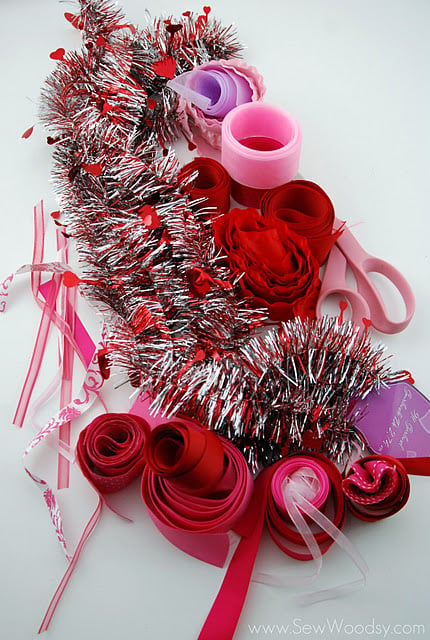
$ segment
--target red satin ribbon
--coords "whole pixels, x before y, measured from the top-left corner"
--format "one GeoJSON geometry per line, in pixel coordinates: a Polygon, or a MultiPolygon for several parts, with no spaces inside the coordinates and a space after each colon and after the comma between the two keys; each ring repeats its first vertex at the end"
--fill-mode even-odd
{"type": "Polygon", "coordinates": [[[270,194],[273,190],[261,189],[246,186],[239,183],[232,179],[231,182],[231,194],[233,199],[237,202],[246,207],[252,207],[260,210],[262,200],[266,194],[270,194]]]}
{"type": "Polygon", "coordinates": [[[227,172],[221,164],[215,160],[205,157],[198,157],[191,162],[185,165],[178,174],[178,180],[182,181],[195,172],[198,174],[196,179],[190,187],[185,187],[189,192],[192,199],[195,200],[204,198],[207,200],[202,203],[202,207],[216,207],[217,213],[224,214],[230,209],[230,177],[227,172]]]}
{"type": "Polygon", "coordinates": [[[332,246],[341,233],[342,230],[332,233],[335,216],[334,207],[330,199],[323,189],[313,182],[304,180],[295,180],[267,192],[261,200],[260,208],[263,216],[270,218],[276,218],[286,222],[293,231],[307,238],[311,251],[320,265],[325,261],[332,246]]]}
{"type": "MultiPolygon", "coordinates": [[[[193,545],[199,547],[211,541],[210,537],[204,538],[204,534],[212,534],[215,547],[219,544],[218,534],[225,534],[235,526],[249,504],[253,488],[253,481],[243,455],[228,441],[190,421],[181,419],[156,427],[149,439],[145,450],[148,462],[142,475],[142,497],[155,524],[164,535],[180,548],[198,557],[204,557],[204,549],[193,550],[193,545]]],[[[228,536],[225,545],[215,552],[216,558],[224,560],[228,545],[228,536]]],[[[208,560],[214,564],[223,565],[216,560],[208,560]]]]}
{"type": "Polygon", "coordinates": [[[196,428],[190,425],[178,422],[170,422],[155,428],[151,433],[145,449],[145,455],[149,466],[155,474],[167,478],[178,488],[196,495],[207,495],[219,481],[224,471],[224,449],[218,436],[211,431],[196,428]]]}
{"type": "Polygon", "coordinates": [[[352,464],[343,482],[343,490],[348,500],[348,507],[354,515],[362,520],[369,521],[375,521],[395,514],[406,504],[410,491],[410,484],[406,469],[399,460],[390,456],[374,454],[363,458],[352,464]]]}
{"type": "MultiPolygon", "coordinates": [[[[247,593],[261,537],[265,518],[272,537],[278,546],[289,555],[305,560],[312,556],[300,550],[303,541],[282,514],[272,495],[272,483],[276,474],[280,471],[287,477],[289,468],[297,469],[295,462],[300,459],[304,467],[317,464],[325,476],[329,487],[327,498],[320,505],[322,512],[331,513],[331,519],[338,528],[343,525],[345,514],[345,502],[342,490],[342,479],[338,470],[330,461],[320,454],[308,452],[304,454],[295,454],[284,459],[260,473],[255,482],[254,493],[249,507],[239,522],[235,525],[235,529],[242,537],[230,563],[220,590],[197,640],[232,640],[247,593]],[[299,546],[298,551],[293,548],[292,541],[299,546]],[[287,543],[280,542],[282,537],[287,543]]],[[[314,537],[324,554],[334,541],[323,531],[317,531],[314,537]]]]}
{"type": "Polygon", "coordinates": [[[124,488],[140,475],[145,465],[144,452],[144,445],[149,432],[149,426],[145,420],[135,415],[119,413],[108,413],[97,417],[80,433],[76,449],[77,460],[84,475],[96,489],[102,493],[113,493],[124,488]]]}

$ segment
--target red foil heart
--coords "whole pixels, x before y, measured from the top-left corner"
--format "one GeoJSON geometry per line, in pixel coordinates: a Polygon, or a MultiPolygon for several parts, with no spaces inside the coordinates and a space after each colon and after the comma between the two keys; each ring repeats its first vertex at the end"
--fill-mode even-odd
{"type": "Polygon", "coordinates": [[[176,60],[170,56],[166,56],[166,57],[153,63],[152,67],[155,74],[159,76],[171,79],[175,76],[176,68],[176,60]]]}

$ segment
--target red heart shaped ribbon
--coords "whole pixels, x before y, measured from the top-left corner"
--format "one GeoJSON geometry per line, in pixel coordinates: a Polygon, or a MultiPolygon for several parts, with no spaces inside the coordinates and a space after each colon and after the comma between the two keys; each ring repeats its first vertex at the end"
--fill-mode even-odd
{"type": "Polygon", "coordinates": [[[97,417],[80,433],[76,449],[77,460],[85,477],[102,493],[113,493],[124,488],[140,475],[145,465],[144,452],[144,445],[149,432],[149,426],[145,420],[135,415],[120,413],[108,413],[97,417]]]}
{"type": "Polygon", "coordinates": [[[388,455],[379,455],[375,454],[363,458],[352,464],[342,484],[344,492],[347,498],[349,508],[354,515],[365,521],[374,521],[388,517],[398,512],[406,503],[409,497],[410,489],[410,483],[406,469],[400,461],[388,455]]]}
{"type": "Polygon", "coordinates": [[[205,197],[206,201],[202,202],[202,207],[212,207],[216,208],[216,213],[223,214],[230,210],[230,176],[221,164],[215,160],[205,157],[198,157],[183,167],[178,175],[178,181],[183,181],[195,172],[198,173],[197,177],[191,185],[185,187],[185,191],[189,191],[190,196],[194,201],[205,197]]]}
{"type": "Polygon", "coordinates": [[[278,187],[267,192],[262,199],[260,207],[263,216],[284,221],[294,232],[307,238],[310,250],[320,265],[325,261],[332,246],[341,233],[341,230],[332,233],[335,216],[334,207],[330,199],[323,189],[313,182],[304,180],[295,180],[278,187]]]}

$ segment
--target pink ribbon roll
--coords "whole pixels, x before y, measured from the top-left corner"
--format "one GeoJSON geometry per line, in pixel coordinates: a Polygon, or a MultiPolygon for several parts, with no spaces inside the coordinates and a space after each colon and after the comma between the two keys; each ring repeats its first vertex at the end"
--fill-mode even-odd
{"type": "Polygon", "coordinates": [[[149,432],[149,426],[147,422],[138,416],[120,413],[108,413],[96,417],[80,434],[76,449],[77,460],[84,475],[100,493],[113,493],[124,488],[140,475],[145,465],[144,452],[144,445],[149,432]]]}
{"type": "Polygon", "coordinates": [[[187,553],[217,566],[223,566],[230,548],[230,538],[228,533],[245,511],[249,503],[253,488],[253,481],[243,456],[230,442],[187,419],[175,419],[175,421],[157,427],[150,438],[146,450],[148,462],[142,477],[142,497],[156,526],[168,540],[187,553]]]}
{"type": "Polygon", "coordinates": [[[319,513],[328,518],[337,529],[342,529],[345,517],[345,501],[342,490],[342,477],[335,465],[321,454],[308,452],[304,454],[297,454],[290,456],[277,465],[273,475],[267,501],[266,522],[273,539],[280,549],[290,556],[300,560],[311,560],[314,556],[311,550],[314,541],[318,545],[320,554],[324,554],[334,542],[331,532],[325,529],[324,518],[319,517],[319,513]],[[306,524],[313,521],[317,526],[317,530],[312,532],[306,524]]]}
{"type": "Polygon", "coordinates": [[[387,455],[379,455],[375,454],[363,458],[352,464],[342,484],[344,492],[348,501],[348,507],[355,516],[366,521],[375,521],[395,514],[405,505],[409,497],[410,485],[407,472],[403,464],[397,459],[387,455]]]}

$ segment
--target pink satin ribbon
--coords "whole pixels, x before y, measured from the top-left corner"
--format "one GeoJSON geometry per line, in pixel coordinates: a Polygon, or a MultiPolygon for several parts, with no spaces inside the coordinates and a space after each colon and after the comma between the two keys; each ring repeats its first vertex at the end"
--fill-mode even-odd
{"type": "Polygon", "coordinates": [[[154,523],[163,535],[173,544],[192,556],[218,566],[224,566],[230,547],[230,532],[246,510],[251,498],[253,483],[251,475],[242,454],[228,441],[203,428],[187,418],[175,418],[173,422],[156,427],[149,439],[146,453],[148,462],[142,476],[142,496],[154,523]],[[179,448],[174,445],[176,455],[171,458],[173,438],[180,443],[179,448]],[[166,459],[174,460],[173,464],[165,464],[166,459]],[[198,478],[204,480],[199,487],[198,478]],[[187,433],[187,438],[183,439],[183,433],[187,433]],[[160,457],[165,462],[160,465],[160,457]],[[170,445],[170,452],[166,453],[170,445]]]}
{"type": "Polygon", "coordinates": [[[261,473],[256,479],[254,494],[247,511],[234,529],[243,536],[233,556],[218,594],[199,636],[199,640],[231,640],[246,597],[265,519],[274,542],[288,555],[304,560],[320,558],[336,540],[350,555],[364,577],[360,580],[330,589],[309,594],[304,601],[311,602],[334,597],[345,590],[357,588],[363,584],[367,570],[365,562],[341,532],[345,515],[345,502],[342,490],[342,479],[336,467],[322,455],[308,452],[287,457],[261,473]],[[310,522],[317,528],[311,531],[310,522]]]}

